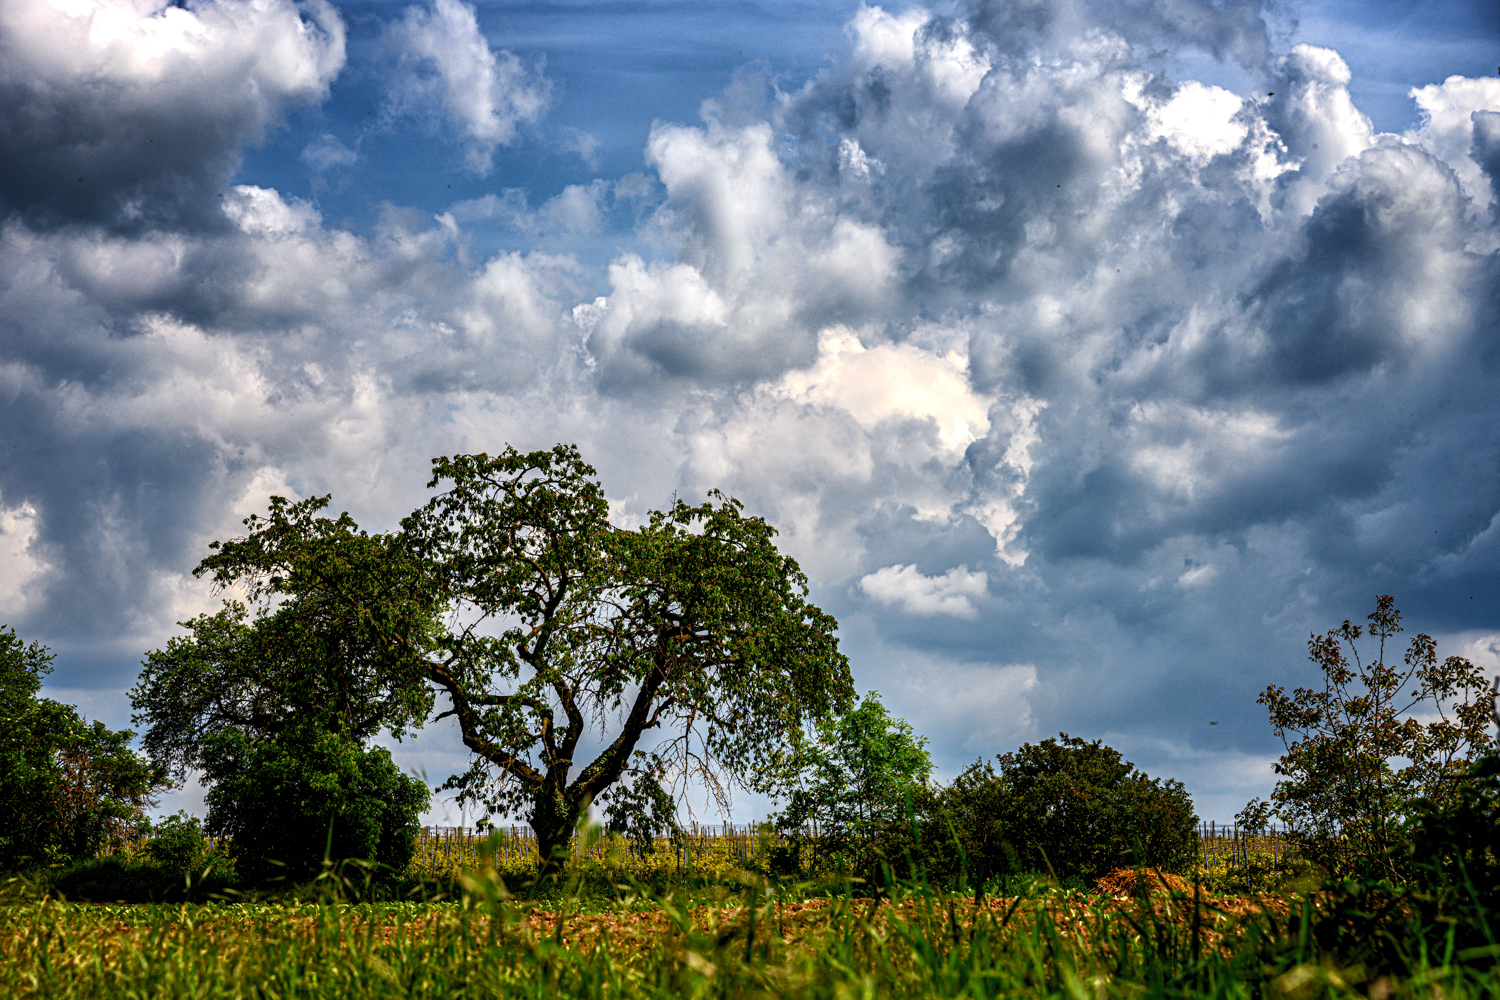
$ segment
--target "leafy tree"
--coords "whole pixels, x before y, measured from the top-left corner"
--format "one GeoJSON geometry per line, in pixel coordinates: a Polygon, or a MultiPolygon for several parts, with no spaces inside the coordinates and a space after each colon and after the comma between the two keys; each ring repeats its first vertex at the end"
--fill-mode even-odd
{"type": "Polygon", "coordinates": [[[1387,644],[1403,631],[1393,597],[1381,595],[1365,629],[1350,622],[1309,639],[1309,657],[1324,674],[1324,689],[1297,688],[1290,696],[1281,685],[1268,686],[1257,702],[1268,707],[1271,724],[1286,751],[1274,767],[1280,779],[1271,797],[1271,810],[1290,826],[1290,835],[1304,855],[1335,873],[1401,878],[1413,812],[1420,799],[1441,812],[1458,794],[1468,764],[1493,743],[1487,731],[1490,707],[1481,670],[1460,656],[1438,661],[1434,639],[1422,633],[1412,639],[1400,664],[1387,662],[1387,644]],[[1362,656],[1356,642],[1366,635],[1375,642],[1374,657],[1362,656]]]}
{"type": "Polygon", "coordinates": [[[309,727],[285,730],[276,737],[252,736],[232,728],[210,736],[201,755],[205,775],[211,787],[207,793],[208,829],[216,836],[228,837],[239,875],[254,884],[280,874],[298,881],[317,874],[324,860],[364,859],[399,871],[409,863],[420,828],[418,818],[430,799],[424,783],[401,773],[384,748],[365,749],[349,737],[309,727]]]}
{"type": "MultiPolygon", "coordinates": [[[[813,736],[799,744],[788,760],[795,779],[785,807],[774,819],[778,826],[796,839],[807,825],[816,825],[819,835],[815,844],[818,850],[829,855],[859,855],[875,835],[904,819],[909,798],[924,787],[933,768],[925,737],[917,736],[905,720],[890,716],[875,691],[846,713],[817,722],[813,736]]],[[[857,856],[846,859],[858,865],[857,856]]]]}
{"type": "Polygon", "coordinates": [[[969,765],[949,785],[936,787],[916,799],[916,807],[921,819],[922,838],[929,876],[966,876],[975,884],[983,885],[998,876],[1020,873],[1019,858],[1011,840],[1014,835],[1007,822],[1010,812],[1008,797],[1009,785],[988,761],[979,760],[969,765]]]}
{"type": "Polygon", "coordinates": [[[90,857],[108,845],[122,841],[134,828],[162,779],[159,771],[130,749],[131,730],[112,731],[99,722],[87,723],[74,707],[38,697],[43,677],[51,671],[52,654],[39,643],[24,644],[9,627],[0,629],[0,868],[13,869],[25,864],[54,864],[70,859],[90,857]]]}
{"type": "MultiPolygon", "coordinates": [[[[222,610],[181,623],[191,634],[170,639],[164,648],[147,653],[137,684],[130,693],[137,725],[146,724],[143,745],[149,755],[180,782],[189,768],[200,768],[209,737],[227,731],[274,738],[291,728],[310,726],[363,743],[384,728],[399,736],[425,719],[433,704],[432,690],[418,676],[402,672],[400,661],[372,639],[371,631],[348,617],[344,606],[315,594],[291,599],[252,618],[244,604],[231,600],[222,610]]],[[[418,610],[407,619],[414,630],[431,630],[431,621],[418,610]]]]}
{"type": "Polygon", "coordinates": [[[429,488],[444,488],[391,534],[368,534],[347,515],[324,517],[327,496],[294,503],[273,496],[268,516],[247,519],[248,536],[222,544],[197,568],[221,585],[249,584],[252,598],[307,602],[348,625],[354,647],[367,651],[375,687],[400,706],[418,683],[431,686],[448,704],[436,717],[454,717],[474,763],[445,786],[492,811],[527,813],[549,865],[565,845],[587,802],[599,802],[616,828],[646,833],[674,823],[674,791],[691,778],[722,795],[736,781],[761,788],[783,773],[776,767],[807,724],[846,707],[853,694],[846,658],[838,651],[834,619],[806,601],[807,581],[794,561],[776,550],[771,526],[716,492],[700,506],[677,501],[633,531],[611,526],[603,492],[574,447],[561,445],[546,451],[437,458],[429,488]],[[593,760],[577,759],[589,730],[601,730],[606,744],[593,760]]]}
{"type": "Polygon", "coordinates": [[[207,845],[201,819],[180,811],[156,822],[150,829],[151,839],[147,841],[144,852],[150,862],[167,873],[178,877],[200,874],[209,862],[207,845]]]}

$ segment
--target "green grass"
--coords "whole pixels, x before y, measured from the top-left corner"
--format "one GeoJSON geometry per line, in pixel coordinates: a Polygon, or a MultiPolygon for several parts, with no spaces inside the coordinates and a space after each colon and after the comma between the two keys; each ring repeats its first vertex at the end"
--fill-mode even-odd
{"type": "Polygon", "coordinates": [[[701,889],[690,899],[622,885],[611,894],[567,895],[541,902],[510,899],[498,879],[470,876],[464,898],[450,902],[349,904],[336,901],[158,906],[83,905],[35,899],[0,908],[0,997],[340,997],[819,998],[1057,997],[1066,1000],[1154,997],[1370,998],[1374,1000],[1459,1000],[1500,997],[1500,975],[1494,966],[1416,947],[1399,970],[1373,968],[1318,948],[1311,898],[1290,898],[1279,910],[1226,917],[1227,902],[1194,897],[1123,900],[1053,892],[1034,899],[985,900],[913,890],[884,903],[844,896],[819,903],[785,904],[796,889],[750,878],[737,889],[701,889]]]}

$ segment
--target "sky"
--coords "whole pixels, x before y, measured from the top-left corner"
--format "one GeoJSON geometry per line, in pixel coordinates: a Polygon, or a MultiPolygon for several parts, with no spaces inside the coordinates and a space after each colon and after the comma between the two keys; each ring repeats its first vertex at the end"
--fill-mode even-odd
{"type": "MultiPolygon", "coordinates": [[[[1059,732],[1107,742],[1152,775],[1184,781],[1204,818],[1224,820],[1271,787],[1278,746],[1256,697],[1269,684],[1315,684],[1305,642],[1394,593],[1408,625],[1496,674],[1500,650],[1500,11],[1488,1],[996,0],[926,4],[702,0],[326,2],[322,0],[12,0],[0,6],[0,619],[58,654],[46,693],[121,727],[141,658],[221,600],[191,569],[270,497],[325,494],[371,529],[387,529],[423,501],[432,456],[576,442],[598,470],[619,524],[719,487],[774,524],[839,628],[856,680],[928,738],[939,775],[1059,732]]],[[[464,764],[454,732],[438,725],[393,748],[397,761],[436,780],[464,764]]],[[[163,809],[203,807],[192,787],[163,797],[163,809]]],[[[767,804],[741,796],[735,819],[761,815],[767,804]]]]}

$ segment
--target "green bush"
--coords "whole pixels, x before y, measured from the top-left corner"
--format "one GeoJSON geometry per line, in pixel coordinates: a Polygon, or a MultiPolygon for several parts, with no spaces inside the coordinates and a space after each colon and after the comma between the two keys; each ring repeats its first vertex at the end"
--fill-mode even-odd
{"type": "Polygon", "coordinates": [[[425,784],[400,772],[385,749],[365,749],[347,737],[314,729],[298,729],[275,738],[255,737],[236,731],[222,732],[209,739],[204,755],[204,775],[211,787],[206,797],[209,808],[208,828],[215,836],[228,837],[238,871],[248,884],[261,884],[279,877],[301,882],[320,874],[325,858],[334,864],[350,859],[368,861],[399,873],[409,863],[420,828],[417,819],[430,798],[425,784]]]}
{"type": "Polygon", "coordinates": [[[1500,755],[1490,754],[1473,763],[1450,800],[1442,804],[1422,803],[1413,836],[1414,869],[1421,881],[1463,889],[1490,910],[1500,909],[1500,755]]]}
{"type": "Polygon", "coordinates": [[[994,765],[981,761],[970,766],[952,783],[924,800],[919,834],[934,873],[952,876],[963,870],[972,885],[1026,873],[1049,873],[1063,884],[1086,884],[1119,867],[1143,864],[1166,871],[1181,871],[1195,859],[1197,821],[1190,798],[1180,781],[1152,779],[1100,741],[1088,742],[1062,734],[997,758],[994,765]]]}
{"type": "Polygon", "coordinates": [[[174,903],[179,902],[200,902],[226,893],[238,884],[231,866],[218,864],[207,866],[197,872],[174,870],[145,859],[131,860],[115,855],[76,862],[52,872],[45,883],[53,894],[74,902],[174,903]]]}
{"type": "Polygon", "coordinates": [[[183,812],[158,820],[150,829],[151,839],[147,841],[144,851],[147,860],[165,871],[178,875],[197,874],[221,859],[211,856],[204,835],[202,821],[183,812]]]}

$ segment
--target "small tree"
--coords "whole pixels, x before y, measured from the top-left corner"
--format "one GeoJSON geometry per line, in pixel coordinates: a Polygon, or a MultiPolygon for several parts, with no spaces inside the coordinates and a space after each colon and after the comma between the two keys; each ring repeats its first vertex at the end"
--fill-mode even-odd
{"type": "Polygon", "coordinates": [[[209,862],[208,846],[204,839],[203,821],[182,811],[152,823],[149,832],[152,838],[145,844],[144,853],[149,861],[164,872],[178,877],[200,875],[209,862]]]}
{"type": "Polygon", "coordinates": [[[788,759],[795,781],[785,808],[773,819],[782,830],[797,839],[807,825],[816,824],[820,836],[815,846],[824,855],[846,854],[854,865],[871,838],[903,818],[909,798],[925,785],[933,767],[925,738],[917,735],[905,720],[891,716],[873,691],[844,715],[818,722],[813,737],[801,743],[788,759]]]}
{"type": "Polygon", "coordinates": [[[475,761],[445,786],[495,812],[527,812],[546,865],[561,855],[586,804],[598,801],[618,828],[649,831],[674,822],[672,789],[693,778],[719,793],[737,781],[759,788],[779,775],[776,765],[807,724],[847,707],[853,688],[831,617],[806,601],[807,583],[796,562],[776,551],[772,527],[716,492],[701,506],[678,501],[634,531],[613,527],[601,488],[573,446],[545,451],[436,459],[430,486],[444,489],[403,521],[400,533],[368,535],[348,516],[322,517],[328,497],[293,503],[273,497],[268,518],[250,517],[247,537],[222,544],[198,568],[222,585],[249,582],[254,596],[307,602],[351,628],[391,703],[402,705],[413,684],[430,685],[448,704],[435,718],[453,717],[475,761]],[[591,762],[578,756],[591,728],[604,734],[605,746],[591,762]],[[665,738],[642,746],[653,730],[665,738]]]}
{"type": "Polygon", "coordinates": [[[1400,878],[1414,810],[1419,799],[1442,811],[1456,796],[1468,764],[1493,743],[1487,731],[1491,706],[1482,672],[1464,658],[1454,656],[1438,661],[1434,639],[1422,633],[1412,639],[1400,664],[1387,661],[1387,644],[1403,631],[1393,597],[1381,595],[1365,629],[1350,622],[1308,640],[1309,657],[1323,673],[1323,690],[1268,686],[1257,702],[1268,707],[1270,722],[1286,751],[1273,768],[1280,777],[1271,798],[1272,812],[1289,825],[1289,834],[1304,855],[1335,873],[1400,878]],[[1366,635],[1375,643],[1374,656],[1362,656],[1357,642],[1366,635]]]}
{"type": "Polygon", "coordinates": [[[384,748],[365,749],[345,736],[308,727],[286,730],[274,738],[252,736],[231,729],[210,737],[203,753],[204,774],[211,786],[207,794],[209,831],[229,839],[238,874],[253,884],[280,875],[299,881],[318,874],[323,861],[365,860],[400,872],[409,863],[420,828],[418,820],[430,797],[423,782],[402,774],[384,748]]]}
{"type": "Polygon", "coordinates": [[[38,643],[23,644],[12,628],[0,627],[0,868],[12,869],[28,864],[51,864],[88,857],[127,838],[144,816],[144,810],[161,784],[162,773],[130,749],[131,730],[113,731],[100,722],[87,723],[74,707],[38,697],[43,677],[51,671],[52,654],[38,643]]]}

